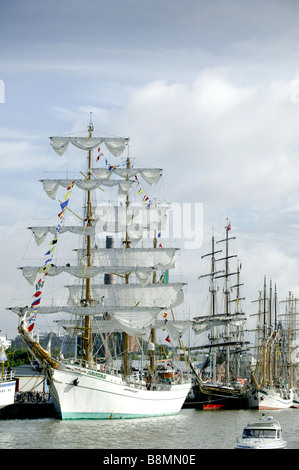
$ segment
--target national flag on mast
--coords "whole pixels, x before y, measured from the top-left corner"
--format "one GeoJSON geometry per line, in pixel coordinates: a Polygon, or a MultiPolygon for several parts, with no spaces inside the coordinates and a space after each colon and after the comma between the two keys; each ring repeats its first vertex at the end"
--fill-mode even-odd
{"type": "Polygon", "coordinates": [[[231,230],[231,223],[229,220],[227,227],[227,231],[231,230]]]}

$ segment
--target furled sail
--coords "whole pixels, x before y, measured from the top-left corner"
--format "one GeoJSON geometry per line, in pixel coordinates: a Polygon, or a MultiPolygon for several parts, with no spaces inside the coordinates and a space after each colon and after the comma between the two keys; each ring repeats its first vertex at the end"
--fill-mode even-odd
{"type": "Polygon", "coordinates": [[[112,174],[114,174],[123,178],[129,179],[133,177],[136,179],[139,174],[149,185],[153,186],[156,185],[159,181],[161,177],[162,173],[162,169],[154,168],[122,168],[116,167],[112,170],[99,168],[93,168],[92,172],[95,177],[101,180],[105,179],[109,179],[112,174]]]}
{"type": "Polygon", "coordinates": [[[94,266],[89,267],[83,266],[59,266],[51,265],[48,269],[47,265],[45,268],[27,266],[29,267],[20,267],[25,278],[32,285],[34,285],[37,275],[42,272],[42,270],[46,271],[49,276],[56,276],[62,273],[67,273],[81,279],[89,279],[101,274],[114,274],[121,275],[130,274],[131,272],[135,272],[142,285],[146,285],[149,281],[149,278],[153,271],[153,268],[145,268],[128,266],[126,267],[116,266],[112,267],[94,266]]]}
{"type": "Polygon", "coordinates": [[[127,144],[128,140],[127,138],[115,138],[93,137],[50,137],[50,142],[54,150],[58,155],[62,156],[65,152],[68,147],[69,143],[71,143],[79,149],[88,151],[97,148],[100,144],[104,143],[106,147],[113,155],[117,157],[121,155],[125,149],[127,144]]]}
{"type": "MultiPolygon", "coordinates": [[[[133,311],[128,312],[120,317],[120,312],[115,313],[110,320],[103,320],[101,319],[93,323],[93,333],[106,333],[106,334],[118,332],[119,333],[125,331],[129,334],[139,337],[144,337],[148,331],[148,328],[152,327],[156,329],[162,329],[168,331],[172,338],[176,339],[180,338],[185,331],[190,328],[191,321],[167,321],[157,320],[154,312],[150,313],[142,319],[141,313],[136,313],[133,311]]],[[[77,320],[59,320],[56,322],[70,334],[76,333],[77,335],[81,334],[80,322],[77,320]]]]}
{"type": "Polygon", "coordinates": [[[237,314],[229,314],[231,315],[224,314],[220,314],[211,316],[197,317],[194,318],[193,329],[196,335],[204,332],[214,327],[225,325],[229,324],[233,326],[242,326],[245,322],[244,314],[239,313],[237,314]]]}
{"type": "MultiPolygon", "coordinates": [[[[70,232],[81,235],[92,235],[99,234],[104,232],[109,233],[123,233],[127,232],[130,239],[133,244],[137,244],[142,237],[145,230],[157,230],[159,231],[167,229],[167,210],[169,210],[169,204],[155,205],[148,207],[140,205],[132,205],[129,207],[108,205],[100,205],[95,208],[95,212],[96,222],[94,226],[87,227],[79,226],[66,226],[62,225],[60,229],[60,233],[70,232]]],[[[39,246],[43,241],[48,233],[55,234],[56,227],[52,226],[37,226],[28,228],[34,233],[36,242],[39,246]]],[[[52,191],[53,188],[48,190],[52,191]]]]}
{"type": "MultiPolygon", "coordinates": [[[[38,226],[34,227],[27,227],[33,232],[37,245],[40,245],[45,239],[48,233],[55,234],[57,229],[57,226],[38,226]]],[[[60,225],[60,234],[67,232],[70,232],[75,234],[88,236],[89,235],[95,235],[95,227],[93,226],[88,227],[78,226],[72,226],[60,225]]]]}
{"type": "Polygon", "coordinates": [[[121,330],[133,336],[142,337],[147,334],[149,330],[154,324],[156,314],[149,311],[144,311],[141,315],[141,313],[133,309],[127,312],[113,312],[112,316],[115,322],[120,326],[121,330]]]}
{"type": "MultiPolygon", "coordinates": [[[[86,191],[90,191],[95,190],[101,186],[105,186],[109,187],[118,186],[118,195],[127,195],[135,181],[131,180],[126,181],[122,180],[115,180],[105,179],[101,180],[97,179],[92,179],[88,180],[82,179],[76,179],[74,184],[81,189],[86,191]]],[[[72,183],[72,179],[45,179],[41,180],[44,189],[47,195],[52,199],[56,199],[57,194],[59,187],[67,188],[72,183]]]]}
{"type": "MultiPolygon", "coordinates": [[[[114,266],[133,267],[131,266],[146,268],[154,267],[162,270],[171,269],[175,267],[175,258],[176,248],[161,248],[157,249],[153,248],[133,248],[129,249],[121,248],[108,248],[110,249],[103,248],[91,249],[91,259],[94,266],[112,267],[114,266]]],[[[77,249],[78,261],[81,262],[85,259],[86,253],[86,249],[77,249]]]]}
{"type": "MultiPolygon", "coordinates": [[[[106,320],[107,315],[112,316],[114,313],[120,316],[122,313],[125,315],[133,309],[131,308],[109,307],[105,307],[100,304],[98,304],[95,306],[86,305],[82,306],[55,306],[51,305],[47,306],[39,306],[39,314],[48,315],[58,313],[65,313],[76,316],[80,317],[91,316],[103,319],[105,315],[105,322],[109,320],[106,320]]],[[[133,310],[140,315],[142,315],[145,313],[149,313],[153,316],[157,316],[161,311],[162,309],[156,307],[152,307],[142,308],[137,307],[133,310]]],[[[11,307],[8,309],[20,315],[20,311],[27,307],[11,307]]]]}
{"type": "MultiPolygon", "coordinates": [[[[93,299],[99,302],[103,302],[105,307],[137,307],[143,307],[172,308],[181,304],[184,300],[184,294],[182,289],[184,284],[180,283],[176,284],[172,283],[166,284],[158,283],[156,284],[149,284],[144,287],[138,284],[125,284],[103,285],[95,285],[91,286],[91,295],[93,299]]],[[[81,287],[76,285],[68,285],[69,292],[68,305],[79,305],[81,300],[81,287]]]]}

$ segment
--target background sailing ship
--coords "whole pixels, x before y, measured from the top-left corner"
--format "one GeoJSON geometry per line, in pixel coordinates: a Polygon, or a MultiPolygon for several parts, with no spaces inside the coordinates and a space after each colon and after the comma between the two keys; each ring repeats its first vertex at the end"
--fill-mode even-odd
{"type": "Polygon", "coordinates": [[[15,374],[13,370],[9,367],[4,367],[7,362],[7,356],[5,350],[9,347],[6,345],[5,347],[5,338],[0,336],[0,362],[1,366],[0,375],[0,409],[14,403],[15,390],[16,386],[15,374]]]}
{"type": "MultiPolygon", "coordinates": [[[[50,233],[54,237],[49,244],[44,265],[21,267],[22,271],[28,282],[37,287],[30,307],[15,307],[11,309],[20,315],[19,332],[26,345],[42,365],[50,383],[50,390],[58,415],[63,419],[83,419],[130,418],[174,414],[179,412],[192,383],[165,353],[157,363],[155,351],[156,329],[162,329],[168,341],[180,339],[185,330],[190,326],[190,321],[175,321],[173,308],[184,302],[183,283],[169,282],[168,277],[169,270],[175,267],[176,248],[163,248],[161,233],[167,226],[167,211],[170,205],[151,199],[146,188],[157,184],[163,171],[158,168],[135,168],[130,160],[128,138],[93,137],[93,124],[91,118],[87,137],[51,137],[51,146],[60,157],[66,155],[70,144],[80,149],[79,156],[87,161],[87,167],[77,175],[61,179],[42,179],[44,189],[50,198],[55,199],[59,190],[64,189],[64,197],[58,196],[59,204],[58,225],[30,227],[38,244],[42,243],[50,233]],[[66,331],[75,335],[75,349],[73,357],[52,357],[50,348],[44,349],[40,346],[34,327],[37,316],[57,312],[63,316],[58,322],[66,331]],[[59,305],[55,299],[48,305],[43,305],[43,292],[50,277],[63,274],[69,275],[67,305],[59,305]],[[76,249],[78,260],[75,266],[68,263],[57,265],[60,238],[65,233],[72,233],[80,239],[76,249]],[[71,194],[79,188],[85,195],[84,210],[81,216],[70,201],[75,201],[71,194]],[[130,359],[130,351],[137,350],[141,346],[139,368],[133,368],[130,359]],[[102,195],[108,187],[119,192],[109,200],[99,203],[97,196],[102,195]],[[80,220],[80,224],[68,225],[65,220],[67,211],[80,220]],[[119,160],[111,165],[110,158],[119,158],[126,149],[127,153],[124,163],[119,160]],[[71,320],[63,318],[66,313],[73,316],[71,320]],[[137,203],[131,200],[133,195],[140,199],[137,203]],[[148,351],[144,350],[144,339],[148,344],[148,351]],[[76,284],[71,283],[73,278],[78,279],[76,284]],[[145,362],[149,353],[150,363],[145,362]]],[[[61,254],[66,258],[66,251],[61,254]]]]}
{"type": "Polygon", "coordinates": [[[294,297],[290,291],[289,297],[286,301],[286,308],[287,310],[285,315],[279,315],[277,292],[275,284],[274,295],[271,280],[268,294],[265,276],[263,290],[259,292],[259,307],[256,334],[256,364],[255,369],[252,375],[253,383],[253,388],[249,396],[249,407],[264,410],[289,408],[294,406],[293,399],[294,390],[296,386],[296,310],[294,297]]]}
{"type": "Polygon", "coordinates": [[[216,242],[220,246],[224,243],[225,256],[216,259],[215,256],[222,252],[222,249],[215,251],[215,240],[213,235],[212,240],[211,252],[202,256],[202,258],[211,257],[211,270],[209,274],[202,275],[199,279],[208,277],[210,281],[210,315],[195,317],[193,328],[196,334],[202,334],[208,331],[208,342],[199,347],[193,347],[192,349],[209,351],[200,372],[191,364],[196,380],[194,389],[197,406],[205,409],[218,408],[247,408],[247,385],[244,380],[240,378],[240,358],[245,346],[249,343],[243,339],[243,331],[245,320],[245,315],[241,308],[241,303],[243,299],[240,295],[240,264],[238,263],[236,271],[230,272],[230,260],[238,255],[229,255],[229,242],[236,237],[230,237],[231,224],[227,221],[225,229],[225,238],[216,242]],[[219,280],[224,280],[223,290],[219,292],[219,280]],[[224,301],[220,308],[219,293],[224,301]],[[233,278],[237,279],[233,284],[229,281],[233,278]],[[225,263],[222,269],[220,262],[225,263]],[[233,298],[230,297],[233,292],[233,298]]]}

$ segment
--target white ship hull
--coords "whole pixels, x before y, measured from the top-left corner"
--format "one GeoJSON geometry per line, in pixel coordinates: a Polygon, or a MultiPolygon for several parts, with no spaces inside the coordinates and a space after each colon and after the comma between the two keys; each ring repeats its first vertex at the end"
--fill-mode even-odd
{"type": "Polygon", "coordinates": [[[299,408],[299,396],[297,392],[294,392],[293,401],[292,409],[293,408],[299,408]]]}
{"type": "Polygon", "coordinates": [[[278,391],[273,389],[269,389],[265,388],[266,389],[260,389],[253,395],[249,399],[249,407],[260,410],[269,410],[284,409],[289,408],[293,406],[293,394],[292,390],[280,390],[278,391]]]}
{"type": "Polygon", "coordinates": [[[61,419],[126,419],[177,414],[181,409],[191,386],[191,382],[186,382],[179,384],[165,385],[156,384],[156,390],[147,390],[145,386],[137,383],[128,384],[119,376],[73,366],[67,366],[53,370],[51,393],[56,411],[61,419]]]}
{"type": "Polygon", "coordinates": [[[14,381],[0,381],[0,409],[14,403],[15,390],[16,382],[14,381]]]}

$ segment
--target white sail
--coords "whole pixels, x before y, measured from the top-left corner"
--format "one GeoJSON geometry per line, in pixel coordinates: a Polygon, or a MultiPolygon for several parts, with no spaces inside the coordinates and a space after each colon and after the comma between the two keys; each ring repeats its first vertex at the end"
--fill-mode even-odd
{"type": "Polygon", "coordinates": [[[102,181],[109,180],[113,173],[109,168],[104,168],[98,167],[100,168],[93,168],[92,170],[92,174],[97,178],[102,181]]]}
{"type": "MultiPolygon", "coordinates": [[[[177,321],[168,321],[161,325],[160,323],[160,328],[166,327],[166,328],[169,332],[173,340],[176,340],[182,337],[183,334],[190,328],[191,322],[187,320],[188,321],[181,321],[175,320],[177,321]]],[[[155,324],[155,328],[159,328],[159,325],[155,324]]]]}
{"type": "MultiPolygon", "coordinates": [[[[81,279],[89,279],[94,277],[100,274],[113,274],[122,275],[129,274],[134,271],[136,275],[142,284],[145,285],[149,282],[149,278],[153,271],[153,268],[129,267],[113,266],[115,267],[93,266],[89,267],[85,266],[56,266],[52,265],[46,271],[49,276],[56,276],[62,273],[66,273],[72,275],[81,279]]],[[[26,267],[20,267],[24,276],[28,282],[32,285],[35,283],[38,273],[42,273],[44,268],[40,267],[32,267],[28,266],[26,267]]]]}
{"type": "MultiPolygon", "coordinates": [[[[51,234],[56,234],[57,228],[56,226],[38,226],[34,227],[27,227],[33,232],[37,245],[40,245],[45,239],[49,232],[51,234]]],[[[59,232],[61,234],[66,232],[70,232],[79,235],[83,235],[87,236],[91,235],[95,235],[96,231],[94,226],[89,227],[79,226],[71,226],[61,225],[59,232]]]]}
{"type": "MultiPolygon", "coordinates": [[[[113,318],[109,319],[95,321],[93,325],[93,333],[121,333],[125,329],[127,333],[135,336],[142,337],[147,333],[149,327],[166,330],[171,335],[174,340],[180,338],[184,332],[190,328],[191,322],[187,320],[185,321],[173,321],[157,320],[155,312],[147,312],[147,320],[145,317],[144,324],[143,322],[141,313],[132,311],[128,311],[121,316],[121,311],[113,313],[113,318]],[[147,323],[148,327],[144,328],[147,323]]],[[[59,320],[56,322],[71,334],[76,333],[77,335],[81,335],[81,324],[79,320],[59,320]]]]}
{"type": "MultiPolygon", "coordinates": [[[[176,284],[171,283],[167,284],[162,284],[150,284],[144,287],[140,285],[136,284],[91,285],[91,294],[93,299],[99,302],[103,301],[106,307],[129,307],[133,308],[136,306],[143,307],[172,308],[181,304],[184,300],[184,294],[182,289],[184,284],[180,283],[176,284]]],[[[68,285],[69,292],[68,305],[79,305],[82,297],[82,287],[75,285],[68,285]]]]}
{"type": "Polygon", "coordinates": [[[128,139],[124,138],[114,138],[92,137],[50,137],[50,142],[53,148],[58,155],[62,156],[65,152],[70,142],[79,149],[88,151],[97,148],[100,144],[105,143],[106,148],[115,156],[120,156],[123,152],[125,150],[128,139]]]}
{"type": "MultiPolygon", "coordinates": [[[[87,316],[104,318],[103,317],[107,317],[107,315],[112,316],[114,313],[118,315],[124,314],[125,315],[133,309],[131,308],[109,307],[105,307],[100,304],[95,305],[97,306],[91,306],[87,305],[81,306],[52,306],[54,305],[46,306],[39,306],[38,313],[42,315],[48,315],[58,313],[67,313],[74,316],[83,317],[87,316]]],[[[137,307],[133,310],[140,315],[144,313],[149,313],[153,316],[157,316],[161,312],[162,308],[153,307],[141,308],[137,307]]],[[[11,307],[8,309],[19,315],[23,313],[24,307],[11,307]]]]}
{"type": "Polygon", "coordinates": [[[144,337],[148,333],[150,328],[154,325],[156,314],[146,310],[142,312],[136,311],[133,309],[127,312],[113,312],[112,316],[114,320],[120,327],[124,331],[128,334],[134,336],[140,337],[144,337]]]}
{"type": "MultiPolygon", "coordinates": [[[[97,179],[84,180],[86,179],[76,179],[74,184],[79,188],[86,191],[92,191],[97,189],[103,186],[111,187],[118,186],[118,194],[121,196],[128,194],[132,186],[135,182],[132,180],[125,181],[121,180],[117,180],[105,179],[101,180],[97,179]]],[[[74,180],[68,179],[44,179],[41,180],[44,189],[47,195],[52,199],[56,199],[57,193],[60,186],[64,188],[69,187],[74,180]]]]}
{"type": "Polygon", "coordinates": [[[233,326],[240,326],[244,325],[245,321],[244,314],[236,314],[232,315],[222,314],[218,314],[213,316],[199,317],[194,317],[193,329],[196,335],[204,332],[212,328],[229,324],[233,326]]]}
{"type": "MultiPolygon", "coordinates": [[[[145,268],[153,267],[163,270],[175,268],[175,258],[176,248],[161,248],[157,249],[153,248],[133,248],[129,249],[121,248],[111,248],[107,249],[105,248],[99,249],[92,249],[91,254],[92,264],[95,266],[105,266],[109,267],[116,266],[132,266],[145,268]]],[[[77,249],[78,257],[78,261],[80,262],[85,259],[86,251],[85,249],[77,249]]]]}
{"type": "Polygon", "coordinates": [[[116,175],[129,180],[130,178],[134,177],[134,180],[136,180],[137,175],[142,175],[141,176],[148,184],[152,186],[156,185],[159,181],[161,177],[162,173],[162,169],[152,168],[128,168],[130,169],[115,167],[111,169],[96,168],[92,168],[92,174],[100,180],[109,179],[112,175],[116,175]]]}

